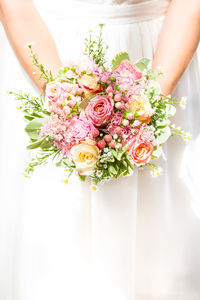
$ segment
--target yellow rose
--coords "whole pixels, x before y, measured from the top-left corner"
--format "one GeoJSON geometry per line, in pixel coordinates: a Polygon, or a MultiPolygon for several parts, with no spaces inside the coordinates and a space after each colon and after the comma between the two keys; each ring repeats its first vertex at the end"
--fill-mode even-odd
{"type": "Polygon", "coordinates": [[[130,103],[128,111],[134,114],[135,115],[135,119],[140,120],[138,121],[145,122],[150,121],[151,117],[153,113],[153,110],[149,101],[146,97],[142,96],[139,96],[135,98],[133,97],[130,103]]]}
{"type": "Polygon", "coordinates": [[[90,140],[82,142],[81,143],[72,147],[70,152],[73,160],[80,175],[91,175],[92,172],[95,167],[98,160],[99,152],[99,150],[97,146],[96,147],[96,142],[92,141],[93,140],[90,140]]]}

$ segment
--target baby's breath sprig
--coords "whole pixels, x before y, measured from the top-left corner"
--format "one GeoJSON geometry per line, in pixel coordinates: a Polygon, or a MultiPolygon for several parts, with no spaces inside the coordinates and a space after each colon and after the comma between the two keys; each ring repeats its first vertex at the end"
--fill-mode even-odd
{"type": "Polygon", "coordinates": [[[35,158],[32,158],[30,162],[26,168],[25,167],[25,172],[24,176],[26,177],[30,177],[30,175],[34,172],[35,168],[42,165],[46,165],[50,159],[55,160],[60,154],[60,150],[54,147],[51,148],[46,150],[41,151],[35,158]]]}
{"type": "Polygon", "coordinates": [[[44,104],[44,100],[42,96],[38,97],[34,97],[29,95],[31,94],[21,93],[23,92],[15,93],[17,92],[8,91],[7,93],[11,95],[15,96],[16,100],[19,101],[19,104],[17,104],[17,109],[20,110],[26,115],[40,114],[41,113],[44,115],[50,115],[50,113],[45,109],[44,104]]]}
{"type": "Polygon", "coordinates": [[[102,34],[103,26],[105,25],[101,24],[100,23],[99,28],[100,28],[99,35],[94,38],[93,37],[91,29],[89,32],[89,37],[87,38],[85,38],[85,48],[84,55],[85,55],[93,59],[100,68],[101,66],[104,70],[105,68],[104,66],[106,62],[105,55],[106,57],[106,51],[108,48],[108,47],[103,40],[102,34]]]}
{"type": "Polygon", "coordinates": [[[27,43],[26,48],[30,49],[30,56],[32,57],[33,61],[33,65],[37,67],[40,73],[40,74],[35,73],[37,72],[32,73],[35,75],[39,75],[39,81],[42,78],[46,80],[48,82],[54,81],[54,79],[51,71],[50,71],[46,69],[45,69],[44,65],[40,63],[38,58],[37,54],[33,52],[33,44],[31,43],[27,43]]]}
{"type": "Polygon", "coordinates": [[[148,163],[147,166],[149,167],[150,173],[152,177],[156,177],[160,175],[161,175],[162,171],[163,171],[162,168],[152,163],[148,163]]]}
{"type": "Polygon", "coordinates": [[[188,132],[184,132],[186,131],[182,130],[182,128],[178,126],[177,128],[176,125],[172,124],[170,127],[171,131],[171,136],[177,136],[175,135],[179,136],[186,142],[190,141],[191,137],[191,134],[188,132]]]}

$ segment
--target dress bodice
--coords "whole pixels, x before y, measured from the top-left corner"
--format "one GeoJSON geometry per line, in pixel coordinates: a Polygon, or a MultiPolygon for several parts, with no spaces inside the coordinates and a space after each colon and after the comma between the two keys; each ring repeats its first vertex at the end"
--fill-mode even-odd
{"type": "Polygon", "coordinates": [[[115,4],[113,5],[118,4],[130,4],[142,2],[147,1],[151,1],[149,0],[75,0],[73,1],[78,1],[82,2],[98,4],[115,4]]]}
{"type": "Polygon", "coordinates": [[[55,16],[70,20],[74,23],[106,24],[110,23],[115,24],[128,24],[148,21],[159,17],[165,14],[168,8],[170,0],[56,0],[56,5],[54,0],[51,1],[47,0],[34,0],[34,1],[38,8],[51,13],[55,18],[55,16]]]}
{"type": "Polygon", "coordinates": [[[132,4],[144,2],[148,1],[152,1],[150,0],[72,0],[75,1],[83,2],[87,3],[100,4],[114,4],[112,5],[121,4],[132,4]]]}

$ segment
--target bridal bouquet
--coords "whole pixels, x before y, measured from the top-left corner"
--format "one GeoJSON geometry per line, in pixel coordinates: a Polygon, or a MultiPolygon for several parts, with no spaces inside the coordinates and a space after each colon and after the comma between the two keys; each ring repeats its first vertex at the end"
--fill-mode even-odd
{"type": "Polygon", "coordinates": [[[37,149],[36,156],[31,161],[26,169],[26,176],[30,175],[36,166],[45,164],[49,161],[55,162],[56,166],[63,166],[67,179],[74,171],[83,181],[87,175],[91,177],[95,185],[121,176],[131,175],[136,167],[140,168],[145,166],[149,167],[152,175],[157,175],[161,172],[159,167],[153,163],[163,154],[162,146],[171,136],[178,135],[185,140],[189,139],[189,135],[174,125],[170,124],[169,118],[175,115],[176,111],[174,104],[179,103],[184,107],[186,101],[184,98],[179,102],[169,96],[165,97],[161,94],[160,87],[157,81],[157,77],[162,75],[162,71],[154,72],[151,68],[149,59],[143,58],[132,64],[127,53],[120,53],[108,64],[105,59],[106,49],[102,37],[102,32],[100,28],[100,35],[94,39],[92,33],[85,40],[85,55],[78,62],[69,62],[65,67],[61,68],[55,78],[39,62],[32,49],[32,45],[28,44],[34,63],[39,69],[42,77],[47,80],[45,97],[32,97],[27,94],[13,93],[20,102],[18,108],[23,111],[25,120],[28,122],[25,130],[31,139],[27,149],[37,149]]]}

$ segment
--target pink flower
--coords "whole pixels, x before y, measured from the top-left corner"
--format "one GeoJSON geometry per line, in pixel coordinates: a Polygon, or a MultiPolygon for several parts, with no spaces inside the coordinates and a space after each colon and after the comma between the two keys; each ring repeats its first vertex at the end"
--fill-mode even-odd
{"type": "Polygon", "coordinates": [[[113,71],[114,74],[121,77],[129,77],[133,79],[134,81],[138,81],[142,76],[142,72],[128,60],[123,60],[120,65],[113,71]]]}
{"type": "Polygon", "coordinates": [[[103,149],[106,145],[105,141],[103,140],[101,140],[97,142],[97,145],[99,149],[103,149]]]}
{"type": "Polygon", "coordinates": [[[74,87],[74,84],[66,83],[68,82],[63,82],[61,86],[63,91],[63,92],[67,92],[70,93],[74,87]]]}
{"type": "Polygon", "coordinates": [[[74,72],[72,70],[68,70],[66,73],[66,77],[70,79],[76,76],[74,72]]]}
{"type": "Polygon", "coordinates": [[[71,108],[73,108],[77,102],[76,101],[74,98],[73,100],[69,100],[67,103],[67,105],[71,108]]]}
{"type": "Polygon", "coordinates": [[[111,120],[110,124],[108,125],[107,130],[110,134],[115,134],[115,129],[121,125],[123,117],[123,113],[121,111],[117,111],[114,115],[112,119],[111,120]]]}
{"type": "Polygon", "coordinates": [[[114,98],[115,101],[120,101],[121,99],[121,94],[119,93],[117,93],[114,98]]]}
{"type": "Polygon", "coordinates": [[[81,72],[86,72],[86,74],[93,74],[98,72],[98,65],[90,58],[86,56],[84,56],[79,62],[77,68],[76,67],[76,72],[80,75],[83,73],[81,72]]]}
{"type": "Polygon", "coordinates": [[[106,142],[111,142],[112,138],[112,136],[110,135],[105,135],[104,138],[106,142]]]}
{"type": "Polygon", "coordinates": [[[70,125],[70,128],[68,132],[68,138],[73,141],[77,142],[84,141],[87,137],[92,138],[94,133],[95,131],[96,133],[96,129],[91,121],[87,119],[84,112],[82,112],[79,117],[77,116],[72,118],[70,125]]]}
{"type": "Polygon", "coordinates": [[[67,139],[67,134],[70,124],[70,122],[66,120],[64,121],[58,118],[58,116],[54,115],[46,119],[46,121],[43,127],[42,128],[39,136],[40,138],[45,135],[49,135],[53,140],[53,144],[56,148],[61,150],[62,153],[65,157],[69,155],[69,153],[71,146],[70,142],[67,139]]]}
{"type": "Polygon", "coordinates": [[[86,109],[86,113],[87,117],[91,120],[96,127],[99,127],[107,125],[111,119],[113,115],[113,111],[114,101],[106,96],[103,96],[99,95],[91,99],[86,109]]]}
{"type": "Polygon", "coordinates": [[[47,100],[55,102],[56,101],[61,97],[62,91],[62,87],[61,83],[57,82],[53,83],[51,83],[47,84],[46,89],[46,96],[47,100]]]}
{"type": "Polygon", "coordinates": [[[116,147],[116,143],[113,139],[109,144],[109,147],[114,148],[116,147]]]}
{"type": "Polygon", "coordinates": [[[109,79],[112,73],[110,72],[103,72],[99,74],[100,78],[100,81],[104,83],[106,83],[109,79]]]}
{"type": "Polygon", "coordinates": [[[122,103],[121,102],[117,102],[115,105],[115,106],[117,109],[121,109],[122,107],[122,103]]]}

